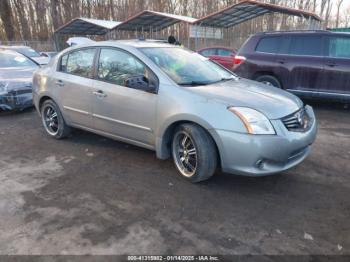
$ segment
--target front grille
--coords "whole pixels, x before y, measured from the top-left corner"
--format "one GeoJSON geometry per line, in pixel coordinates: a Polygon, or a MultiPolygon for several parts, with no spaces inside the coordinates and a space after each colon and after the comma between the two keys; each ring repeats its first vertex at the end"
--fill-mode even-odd
{"type": "Polygon", "coordinates": [[[303,108],[290,115],[283,118],[282,117],[282,121],[286,128],[290,131],[300,132],[308,130],[309,126],[310,128],[311,120],[305,108],[303,108]]]}

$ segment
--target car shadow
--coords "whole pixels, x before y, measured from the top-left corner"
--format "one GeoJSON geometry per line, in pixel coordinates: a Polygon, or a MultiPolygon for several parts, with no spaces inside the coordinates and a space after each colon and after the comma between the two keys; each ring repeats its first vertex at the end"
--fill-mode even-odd
{"type": "Polygon", "coordinates": [[[30,113],[36,110],[35,109],[34,107],[28,107],[30,108],[26,108],[22,110],[1,110],[0,108],[0,117],[5,116],[12,116],[12,115],[14,116],[20,114],[26,113],[30,113]]]}
{"type": "Polygon", "coordinates": [[[307,104],[311,105],[314,109],[319,110],[342,111],[350,111],[350,103],[341,102],[333,101],[328,101],[316,99],[302,99],[305,104],[307,104]]]}

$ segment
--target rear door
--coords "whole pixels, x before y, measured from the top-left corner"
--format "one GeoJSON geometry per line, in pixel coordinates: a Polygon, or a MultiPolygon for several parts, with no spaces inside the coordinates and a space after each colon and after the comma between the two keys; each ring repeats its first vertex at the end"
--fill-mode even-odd
{"type": "Polygon", "coordinates": [[[304,94],[310,94],[322,88],[322,82],[324,70],[324,51],[323,36],[317,35],[290,35],[289,46],[285,56],[283,53],[281,58],[277,59],[278,63],[282,63],[287,72],[284,77],[286,78],[285,80],[289,83],[286,88],[287,89],[301,95],[304,94]]]}
{"type": "Polygon", "coordinates": [[[54,85],[56,86],[55,90],[57,99],[66,118],[66,120],[76,125],[91,128],[92,124],[92,83],[94,63],[96,52],[96,48],[86,48],[82,49],[76,50],[65,55],[60,59],[58,71],[54,75],[52,80],[54,85]]]}
{"type": "Polygon", "coordinates": [[[341,97],[350,97],[350,37],[346,36],[328,36],[326,43],[326,50],[327,52],[325,60],[325,67],[324,82],[323,88],[321,91],[327,93],[332,93],[337,94],[341,97]]]}

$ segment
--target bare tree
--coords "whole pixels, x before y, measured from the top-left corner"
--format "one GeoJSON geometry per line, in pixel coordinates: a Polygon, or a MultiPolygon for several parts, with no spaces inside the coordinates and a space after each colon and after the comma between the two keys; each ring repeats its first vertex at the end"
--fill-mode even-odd
{"type": "MultiPolygon", "coordinates": [[[[54,30],[76,17],[82,17],[117,20],[122,21],[146,9],[190,16],[198,18],[202,17],[218,10],[239,2],[241,0],[0,0],[0,40],[7,39],[13,40],[17,39],[30,40],[46,40],[50,39],[54,30]]],[[[350,24],[350,15],[346,12],[342,12],[342,6],[347,1],[341,0],[258,0],[258,1],[309,11],[317,12],[318,15],[323,18],[325,27],[331,25],[340,26],[341,23],[350,24]],[[332,16],[332,10],[335,6],[336,16],[332,16]]],[[[237,36],[243,38],[254,32],[270,30],[287,30],[295,28],[305,28],[305,20],[288,15],[274,14],[268,14],[236,26],[227,30],[227,37],[235,38],[237,36]]],[[[174,26],[172,30],[174,30],[179,34],[186,35],[188,29],[180,26],[174,26]]]]}
{"type": "Polygon", "coordinates": [[[340,13],[340,9],[344,1],[345,0],[337,0],[336,5],[337,9],[336,20],[336,28],[340,27],[339,26],[340,13]]]}
{"type": "Polygon", "coordinates": [[[0,17],[2,21],[6,35],[7,39],[10,40],[14,40],[15,38],[15,33],[13,25],[13,14],[11,9],[11,5],[9,0],[1,0],[0,3],[0,17]]]}

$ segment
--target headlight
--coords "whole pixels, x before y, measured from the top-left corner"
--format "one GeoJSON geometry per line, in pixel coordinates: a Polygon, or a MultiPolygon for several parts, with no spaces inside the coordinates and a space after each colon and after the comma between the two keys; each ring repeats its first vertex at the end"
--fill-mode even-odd
{"type": "Polygon", "coordinates": [[[4,82],[0,81],[0,95],[3,95],[7,94],[8,86],[8,82],[4,82]]]}
{"type": "Polygon", "coordinates": [[[229,107],[228,110],[230,111],[240,118],[243,123],[249,134],[267,135],[271,135],[276,134],[274,129],[271,123],[267,117],[263,114],[253,109],[244,107],[229,107]]]}

